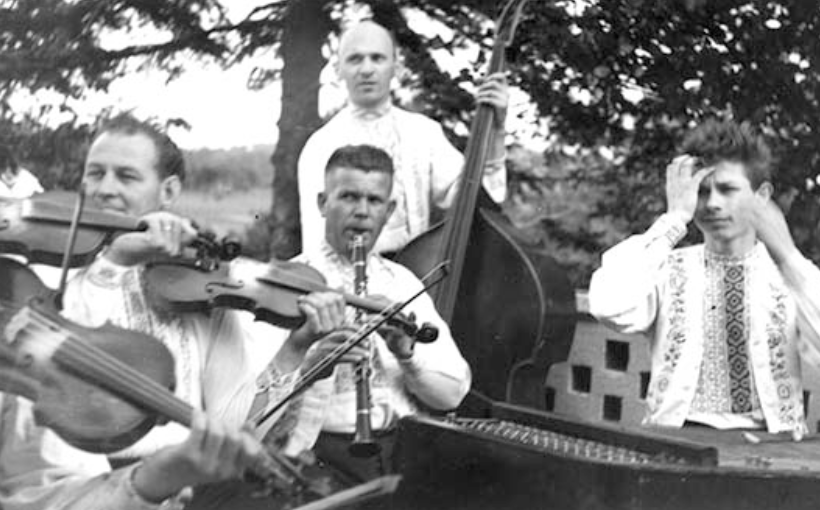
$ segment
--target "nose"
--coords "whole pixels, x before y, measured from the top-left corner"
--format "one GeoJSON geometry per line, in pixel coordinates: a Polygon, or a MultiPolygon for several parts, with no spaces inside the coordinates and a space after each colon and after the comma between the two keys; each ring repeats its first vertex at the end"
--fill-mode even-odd
{"type": "Polygon", "coordinates": [[[103,176],[95,181],[93,179],[88,185],[90,194],[100,197],[108,197],[116,194],[117,192],[118,182],[112,172],[104,172],[103,176]]]}
{"type": "Polygon", "coordinates": [[[703,194],[703,200],[705,208],[710,211],[720,210],[722,205],[721,195],[714,189],[710,186],[703,194]]]}
{"type": "Polygon", "coordinates": [[[365,217],[369,216],[369,204],[367,198],[363,197],[357,201],[355,206],[354,213],[357,217],[365,217]]]}
{"type": "Polygon", "coordinates": [[[375,68],[373,64],[373,60],[368,57],[364,57],[362,61],[360,68],[360,73],[367,76],[371,75],[374,71],[375,68]]]}

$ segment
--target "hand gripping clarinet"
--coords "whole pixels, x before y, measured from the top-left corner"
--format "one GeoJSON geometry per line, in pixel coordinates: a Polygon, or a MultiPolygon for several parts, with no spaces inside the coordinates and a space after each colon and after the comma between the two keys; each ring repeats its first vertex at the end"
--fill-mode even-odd
{"type": "MultiPolygon", "coordinates": [[[[275,406],[252,417],[249,421],[258,427],[287,404],[291,400],[305,391],[319,379],[326,376],[332,368],[344,355],[370,335],[389,321],[414,300],[442,281],[447,275],[446,269],[448,262],[444,261],[433,268],[422,280],[424,287],[404,301],[389,306],[380,313],[361,325],[357,331],[351,334],[347,340],[338,346],[321,360],[301,375],[291,392],[279,401],[275,406]]],[[[434,335],[421,335],[416,341],[433,342],[437,337],[437,329],[434,335]]]]}
{"type": "MultiPolygon", "coordinates": [[[[373,361],[374,351],[372,342],[365,339],[364,344],[368,353],[366,357],[356,362],[354,370],[356,389],[356,425],[354,438],[349,447],[350,454],[355,457],[371,457],[378,454],[380,450],[380,446],[372,437],[370,378],[373,372],[373,361]]],[[[355,235],[351,243],[351,258],[354,270],[354,293],[361,298],[367,295],[366,255],[363,236],[355,235]]],[[[355,323],[359,325],[363,323],[365,316],[363,310],[357,310],[355,323]]]]}

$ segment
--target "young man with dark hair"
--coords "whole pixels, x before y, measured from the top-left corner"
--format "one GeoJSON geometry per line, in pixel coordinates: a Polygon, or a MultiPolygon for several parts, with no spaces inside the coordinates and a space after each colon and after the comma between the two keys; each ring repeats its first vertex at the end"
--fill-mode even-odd
{"type": "Polygon", "coordinates": [[[605,323],[621,331],[648,333],[651,343],[652,374],[648,392],[646,424],[679,427],[690,421],[718,428],[766,428],[771,432],[790,432],[799,440],[806,432],[799,354],[815,354],[820,342],[820,271],[797,251],[781,212],[772,201],[771,154],[763,139],[750,126],[727,121],[707,121],[688,134],[681,149],[684,154],[675,158],[666,169],[667,211],[644,234],[633,236],[603,254],[602,265],[593,275],[589,295],[591,313],[605,323]],[[692,220],[703,234],[704,244],[675,249],[692,220]]]}

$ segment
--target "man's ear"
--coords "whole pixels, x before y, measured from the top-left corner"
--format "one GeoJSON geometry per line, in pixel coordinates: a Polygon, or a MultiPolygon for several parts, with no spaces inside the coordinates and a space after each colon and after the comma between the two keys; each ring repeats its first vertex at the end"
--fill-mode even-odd
{"type": "Polygon", "coordinates": [[[327,201],[327,196],[325,192],[324,191],[317,194],[317,204],[319,208],[322,217],[325,217],[325,208],[327,201]]]}
{"type": "Polygon", "coordinates": [[[395,199],[391,198],[388,202],[386,218],[385,216],[385,222],[390,218],[395,210],[397,205],[397,201],[395,199]]]}
{"type": "Polygon", "coordinates": [[[182,183],[178,175],[172,175],[163,179],[160,188],[160,204],[163,209],[167,209],[177,201],[182,191],[182,183]]]}
{"type": "Polygon", "coordinates": [[[755,192],[756,195],[765,201],[768,201],[773,195],[774,190],[773,185],[769,182],[765,180],[758,188],[755,192]]]}

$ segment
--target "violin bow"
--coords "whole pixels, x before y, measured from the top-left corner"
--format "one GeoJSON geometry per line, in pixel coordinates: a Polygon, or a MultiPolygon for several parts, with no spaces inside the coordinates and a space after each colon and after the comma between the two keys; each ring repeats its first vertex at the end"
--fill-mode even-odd
{"type": "Polygon", "coordinates": [[[60,309],[63,305],[62,301],[66,289],[68,272],[72,256],[75,248],[79,227],[80,221],[85,204],[86,193],[85,192],[85,185],[81,184],[78,193],[70,226],[69,235],[66,242],[66,246],[61,266],[61,271],[59,284],[57,293],[56,304],[60,309]]]}
{"type": "Polygon", "coordinates": [[[249,420],[257,428],[293,399],[315,383],[326,370],[331,367],[343,356],[367,337],[395,316],[408,305],[420,296],[439,283],[447,276],[447,270],[448,260],[438,264],[427,274],[422,279],[424,287],[402,302],[396,303],[381,312],[362,326],[343,343],[307,371],[297,382],[291,391],[270,409],[261,411],[249,420]]]}

